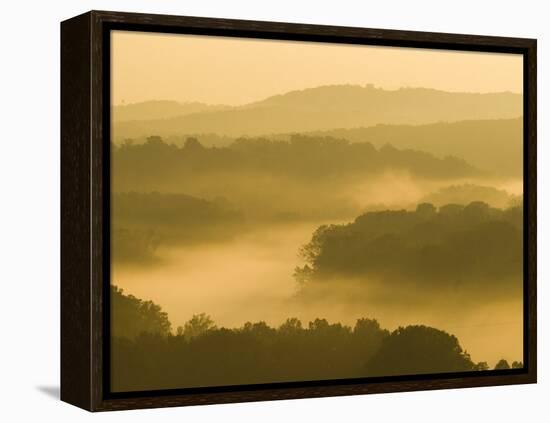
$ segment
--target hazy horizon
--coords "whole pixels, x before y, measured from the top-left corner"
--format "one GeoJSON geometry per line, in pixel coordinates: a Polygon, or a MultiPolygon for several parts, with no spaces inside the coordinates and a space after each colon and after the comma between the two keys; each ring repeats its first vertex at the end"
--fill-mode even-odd
{"type": "Polygon", "coordinates": [[[155,99],[172,99],[179,102],[199,102],[207,104],[242,105],[291,91],[328,85],[372,85],[387,90],[410,87],[418,87],[453,92],[485,93],[510,92],[521,94],[523,90],[523,55],[502,53],[460,52],[455,51],[327,43],[320,43],[174,34],[157,34],[123,31],[112,31],[112,50],[118,53],[112,57],[112,104],[134,103],[155,99]]]}
{"type": "Polygon", "coordinates": [[[523,359],[523,59],[521,55],[253,39],[113,31],[112,38],[111,212],[112,274],[113,381],[118,389],[162,388],[438,372],[494,369],[504,359],[519,368],[523,359]],[[161,335],[155,338],[141,337],[142,332],[161,335]],[[399,359],[391,363],[391,350],[399,359]]]}
{"type": "Polygon", "coordinates": [[[184,105],[197,103],[209,106],[240,107],[244,107],[256,104],[273,97],[283,96],[291,93],[329,87],[351,87],[366,88],[370,87],[377,90],[392,92],[396,92],[402,90],[430,90],[443,92],[453,94],[509,94],[522,95],[522,91],[515,91],[507,90],[486,92],[472,91],[461,91],[445,90],[431,87],[421,86],[402,86],[394,88],[385,88],[371,83],[359,84],[351,84],[342,83],[338,84],[330,84],[305,87],[300,89],[295,89],[288,91],[274,93],[264,98],[240,104],[216,103],[209,103],[204,101],[179,99],[175,97],[157,98],[146,98],[138,101],[128,102],[123,99],[118,103],[112,103],[112,107],[131,106],[151,102],[172,102],[184,105]]]}

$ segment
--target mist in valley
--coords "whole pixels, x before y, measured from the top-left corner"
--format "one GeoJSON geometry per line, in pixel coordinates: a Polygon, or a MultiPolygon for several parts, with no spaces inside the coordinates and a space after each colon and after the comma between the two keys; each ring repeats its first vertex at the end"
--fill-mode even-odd
{"type": "Polygon", "coordinates": [[[520,273],[507,277],[484,276],[466,286],[448,287],[442,290],[415,282],[386,287],[381,275],[331,275],[339,280],[338,287],[314,286],[305,295],[294,270],[305,263],[299,252],[311,239],[316,230],[323,225],[347,225],[368,211],[393,210],[414,211],[419,203],[429,202],[437,207],[482,201],[501,210],[521,203],[521,190],[512,191],[508,187],[521,187],[520,181],[477,176],[454,178],[420,177],[406,169],[384,170],[376,174],[362,175],[341,173],[338,177],[290,177],[249,171],[242,168],[230,174],[198,175],[196,180],[184,181],[179,186],[186,194],[174,194],[175,183],[168,180],[170,194],[139,192],[139,182],[131,187],[132,194],[113,194],[113,224],[115,232],[113,282],[135,296],[152,300],[167,312],[174,328],[185,324],[194,314],[207,313],[218,326],[232,328],[260,320],[277,327],[290,317],[295,317],[306,323],[319,317],[351,326],[360,317],[376,318],[385,329],[393,330],[400,326],[423,324],[443,329],[455,335],[476,361],[487,361],[491,366],[503,358],[521,361],[523,327],[522,280],[520,273]],[[150,250],[151,260],[115,252],[125,246],[115,237],[118,226],[155,234],[156,246],[150,250]],[[189,194],[207,197],[199,200],[189,194]]]}
{"type": "Polygon", "coordinates": [[[203,36],[152,37],[118,34],[113,37],[113,94],[111,136],[111,275],[113,390],[123,391],[429,373],[477,371],[523,367],[523,108],[521,55],[475,54],[357,46],[330,46],[337,61],[327,61],[312,44],[259,40],[222,39],[218,44],[203,36]],[[156,45],[186,49],[187,55],[158,56],[156,45]],[[256,51],[255,66],[245,66],[251,57],[242,51],[256,51]],[[207,51],[220,60],[209,67],[207,51]],[[462,63],[464,74],[449,71],[462,63]]]}

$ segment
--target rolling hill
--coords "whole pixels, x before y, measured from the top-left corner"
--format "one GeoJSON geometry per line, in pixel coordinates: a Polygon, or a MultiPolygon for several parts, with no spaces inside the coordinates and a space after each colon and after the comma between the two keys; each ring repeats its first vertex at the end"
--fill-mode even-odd
{"type": "Polygon", "coordinates": [[[126,105],[124,109],[114,110],[116,120],[113,126],[113,136],[115,141],[152,135],[167,137],[184,134],[214,133],[233,137],[292,132],[302,132],[371,126],[379,124],[398,124],[415,125],[439,122],[451,122],[465,120],[508,119],[522,116],[522,95],[507,92],[483,94],[447,92],[422,88],[404,88],[397,90],[384,90],[372,86],[336,85],[294,91],[281,95],[273,96],[261,101],[236,107],[211,106],[188,113],[193,109],[186,107],[187,112],[176,115],[177,105],[168,111],[159,112],[160,107],[153,107],[154,112],[146,113],[132,111],[131,107],[147,110],[146,106],[126,105]],[[122,110],[125,117],[120,119],[122,110]],[[214,107],[222,107],[221,111],[214,107]]]}
{"type": "Polygon", "coordinates": [[[314,136],[327,136],[346,139],[352,142],[369,142],[378,148],[388,143],[399,149],[412,149],[424,151],[440,157],[451,155],[462,158],[478,168],[490,171],[498,175],[518,177],[522,175],[523,167],[523,122],[521,118],[513,119],[483,120],[471,120],[448,123],[442,122],[424,125],[379,125],[363,128],[339,129],[324,131],[313,131],[307,135],[314,136]]]}
{"type": "Polygon", "coordinates": [[[142,120],[167,119],[190,114],[213,111],[226,110],[230,106],[218,105],[211,105],[195,102],[183,103],[167,100],[153,100],[143,102],[114,106],[112,110],[112,117],[114,122],[118,122],[142,120]]]}

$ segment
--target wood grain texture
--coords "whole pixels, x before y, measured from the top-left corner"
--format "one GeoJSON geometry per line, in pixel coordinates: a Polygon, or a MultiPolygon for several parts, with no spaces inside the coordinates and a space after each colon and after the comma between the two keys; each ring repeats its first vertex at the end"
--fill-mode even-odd
{"type": "Polygon", "coordinates": [[[110,110],[110,101],[104,98],[104,73],[107,71],[104,66],[107,62],[103,59],[108,52],[104,52],[102,20],[92,11],[91,16],[91,86],[91,104],[92,118],[90,132],[90,143],[92,152],[90,168],[91,180],[91,191],[92,249],[91,254],[92,268],[91,285],[90,289],[92,300],[91,320],[92,330],[91,355],[92,355],[91,368],[92,383],[91,390],[93,409],[104,400],[103,387],[106,372],[104,365],[105,350],[103,346],[104,342],[104,309],[109,303],[104,294],[103,289],[105,284],[110,285],[110,258],[104,263],[105,257],[109,257],[110,231],[105,225],[105,218],[110,219],[110,214],[106,214],[104,208],[104,202],[109,203],[110,193],[110,184],[104,185],[104,176],[109,169],[110,164],[105,155],[105,150],[110,151],[110,133],[104,131],[109,129],[110,125],[105,126],[105,113],[110,110]],[[106,263],[109,267],[105,268],[106,263]]]}
{"type": "Polygon", "coordinates": [[[90,30],[90,14],[85,14],[63,23],[61,27],[61,390],[60,394],[62,400],[86,409],[91,409],[90,385],[93,381],[90,372],[91,357],[90,342],[92,331],[90,315],[91,308],[90,285],[91,230],[90,217],[91,206],[90,195],[90,164],[91,154],[89,138],[91,120],[90,97],[90,71],[91,67],[89,34],[90,30]]]}
{"type": "Polygon", "coordinates": [[[193,17],[152,14],[99,11],[91,12],[104,22],[112,24],[141,25],[144,30],[181,33],[193,29],[202,29],[209,32],[226,30],[233,31],[242,31],[243,35],[254,36],[270,36],[282,39],[332,39],[337,42],[399,46],[416,46],[424,48],[446,48],[482,51],[509,51],[515,49],[519,52],[531,45],[533,39],[459,34],[426,32],[320,25],[242,20],[193,17]]]}
{"type": "Polygon", "coordinates": [[[530,383],[536,382],[536,55],[536,40],[529,39],[295,24],[175,16],[93,11],[62,23],[61,30],[61,243],[61,394],[62,400],[91,411],[96,411],[317,397],[530,383]],[[376,378],[364,383],[312,383],[308,386],[293,384],[226,390],[136,393],[114,395],[109,392],[108,301],[104,291],[109,285],[109,199],[110,195],[109,166],[109,46],[104,39],[105,32],[112,29],[201,34],[395,46],[504,52],[524,54],[525,168],[525,310],[525,369],[454,376],[445,375],[414,378],[376,378]]]}

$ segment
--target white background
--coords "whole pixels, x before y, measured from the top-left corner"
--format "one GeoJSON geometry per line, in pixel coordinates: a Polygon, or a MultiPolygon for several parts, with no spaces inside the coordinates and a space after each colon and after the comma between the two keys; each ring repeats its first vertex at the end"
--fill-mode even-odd
{"type": "Polygon", "coordinates": [[[0,420],[7,422],[32,421],[82,421],[86,420],[127,422],[162,421],[238,421],[249,422],[340,421],[505,422],[549,422],[550,375],[547,360],[549,335],[543,332],[549,319],[547,278],[549,271],[549,213],[548,184],[550,180],[550,149],[547,143],[545,120],[549,95],[550,15],[544,0],[491,1],[487,0],[424,1],[420,0],[382,1],[277,1],[203,0],[95,1],[73,0],[62,2],[16,0],[2,3],[0,73],[2,114],[0,139],[1,229],[0,233],[2,301],[0,308],[0,420]],[[90,9],[143,12],[400,29],[538,38],[539,77],[538,82],[539,244],[539,385],[454,390],[226,405],[91,414],[59,401],[59,151],[59,22],[90,9]]]}

